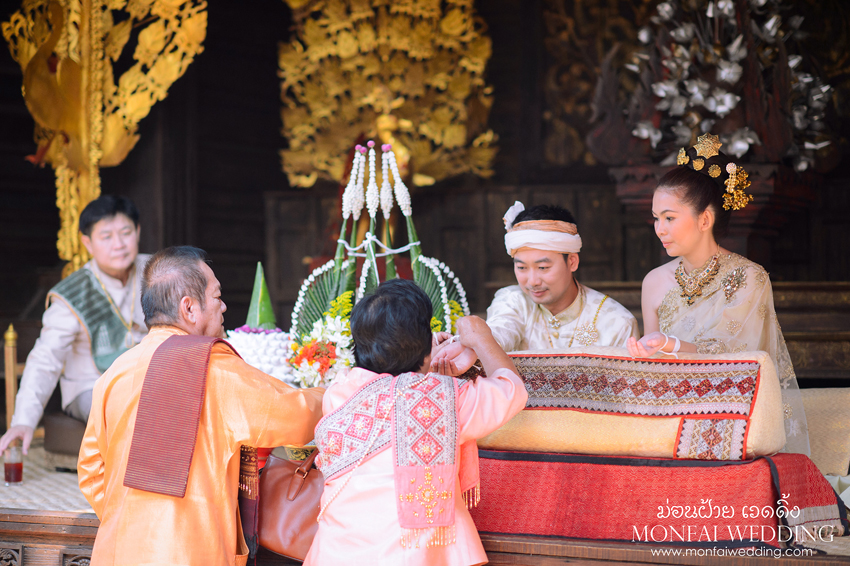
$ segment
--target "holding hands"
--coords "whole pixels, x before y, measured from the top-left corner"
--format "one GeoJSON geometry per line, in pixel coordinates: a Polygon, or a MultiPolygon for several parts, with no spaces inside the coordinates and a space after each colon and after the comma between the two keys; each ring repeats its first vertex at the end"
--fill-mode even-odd
{"type": "Polygon", "coordinates": [[[656,331],[643,336],[640,340],[630,337],[627,342],[627,348],[631,356],[637,358],[647,358],[660,351],[664,353],[675,354],[680,350],[681,344],[680,340],[674,336],[669,336],[661,332],[656,331]]]}
{"type": "Polygon", "coordinates": [[[430,370],[445,375],[456,376],[461,375],[471,368],[476,360],[480,359],[488,376],[500,368],[506,368],[516,372],[513,362],[496,342],[489,327],[484,320],[476,316],[467,316],[457,320],[458,336],[452,336],[447,333],[438,333],[434,335],[434,344],[432,348],[430,370]]]}

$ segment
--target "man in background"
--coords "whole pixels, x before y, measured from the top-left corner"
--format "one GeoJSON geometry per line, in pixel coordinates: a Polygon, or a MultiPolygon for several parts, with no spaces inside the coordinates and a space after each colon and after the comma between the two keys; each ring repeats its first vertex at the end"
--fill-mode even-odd
{"type": "Polygon", "coordinates": [[[61,391],[63,412],[84,423],[88,419],[94,383],[118,356],[140,341],[147,331],[140,303],[140,276],[149,255],[138,253],[140,231],[138,210],[128,198],[107,195],[90,202],[81,213],[79,221],[82,242],[92,259],[49,291],[40,336],[28,356],[9,430],[0,439],[0,453],[15,439],[22,439],[25,455],[45,407],[58,383],[61,391]]]}

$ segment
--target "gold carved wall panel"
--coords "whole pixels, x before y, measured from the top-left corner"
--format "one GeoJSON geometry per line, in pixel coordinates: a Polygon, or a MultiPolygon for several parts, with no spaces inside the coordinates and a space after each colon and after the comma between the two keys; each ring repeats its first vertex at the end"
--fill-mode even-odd
{"type": "Polygon", "coordinates": [[[172,83],[185,73],[188,66],[203,49],[207,23],[206,2],[202,0],[24,0],[20,9],[1,25],[12,56],[23,71],[22,95],[35,123],[36,153],[27,158],[35,164],[49,163],[55,170],[61,224],[57,244],[60,258],[69,262],[64,270],[66,275],[84,264],[89,256],[80,241],[77,223],[80,211],[100,194],[99,168],[120,164],[138,140],[137,126],[156,102],[165,98],[172,83]],[[116,77],[113,67],[129,45],[135,45],[130,68],[116,77]]]}
{"type": "Polygon", "coordinates": [[[403,174],[412,173],[413,184],[424,185],[464,172],[486,177],[492,176],[492,162],[496,152],[496,136],[486,126],[492,101],[492,89],[485,83],[484,72],[492,50],[485,23],[475,13],[472,0],[285,0],[293,11],[294,33],[290,42],[281,44],[279,52],[283,131],[290,147],[281,151],[283,167],[292,186],[310,187],[320,178],[341,182],[353,143],[368,138],[392,144],[403,174]]]}

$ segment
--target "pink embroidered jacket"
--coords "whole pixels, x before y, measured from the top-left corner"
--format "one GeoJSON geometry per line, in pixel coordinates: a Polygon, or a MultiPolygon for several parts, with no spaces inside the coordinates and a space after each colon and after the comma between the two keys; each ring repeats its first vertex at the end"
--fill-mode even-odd
{"type": "MultiPolygon", "coordinates": [[[[335,476],[326,482],[322,505],[327,506],[321,519],[316,537],[305,562],[306,566],[347,564],[354,565],[400,565],[408,566],[473,565],[486,563],[487,558],[477,532],[459,490],[453,492],[456,543],[443,546],[426,546],[427,533],[423,533],[419,544],[401,546],[403,531],[398,518],[392,449],[386,449],[365,460],[355,469],[335,476]],[[328,501],[350,477],[349,481],[329,505],[328,501]]],[[[492,376],[461,384],[458,390],[457,405],[458,444],[485,436],[503,425],[526,406],[527,394],[520,378],[508,370],[500,370],[492,376]]],[[[350,397],[380,376],[360,368],[356,368],[328,389],[323,401],[323,413],[327,415],[342,406],[350,397]]]]}

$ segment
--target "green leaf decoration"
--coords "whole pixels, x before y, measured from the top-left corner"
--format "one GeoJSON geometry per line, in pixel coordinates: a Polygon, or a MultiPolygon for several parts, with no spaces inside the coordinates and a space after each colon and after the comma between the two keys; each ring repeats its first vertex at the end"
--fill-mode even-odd
{"type": "MultiPolygon", "coordinates": [[[[417,284],[429,297],[431,301],[433,310],[432,316],[444,324],[447,305],[444,303],[441,290],[441,282],[445,285],[445,281],[441,274],[438,276],[428,265],[421,263],[422,259],[417,258],[418,270],[414,269],[414,280],[417,284]]],[[[427,260],[431,259],[423,256],[418,256],[427,260]]]]}
{"type": "Polygon", "coordinates": [[[258,262],[255,277],[254,285],[246,323],[248,327],[257,329],[272,330],[276,328],[276,320],[268,288],[264,276],[264,272],[261,262],[258,262]]]}
{"type": "Polygon", "coordinates": [[[299,295],[299,299],[302,299],[300,311],[297,312],[297,321],[291,330],[293,338],[300,340],[304,335],[309,334],[315,322],[320,319],[331,309],[333,301],[342,294],[339,290],[344,287],[347,277],[348,260],[341,265],[339,270],[327,265],[315,269],[307,281],[307,286],[303,296],[299,295]]]}

